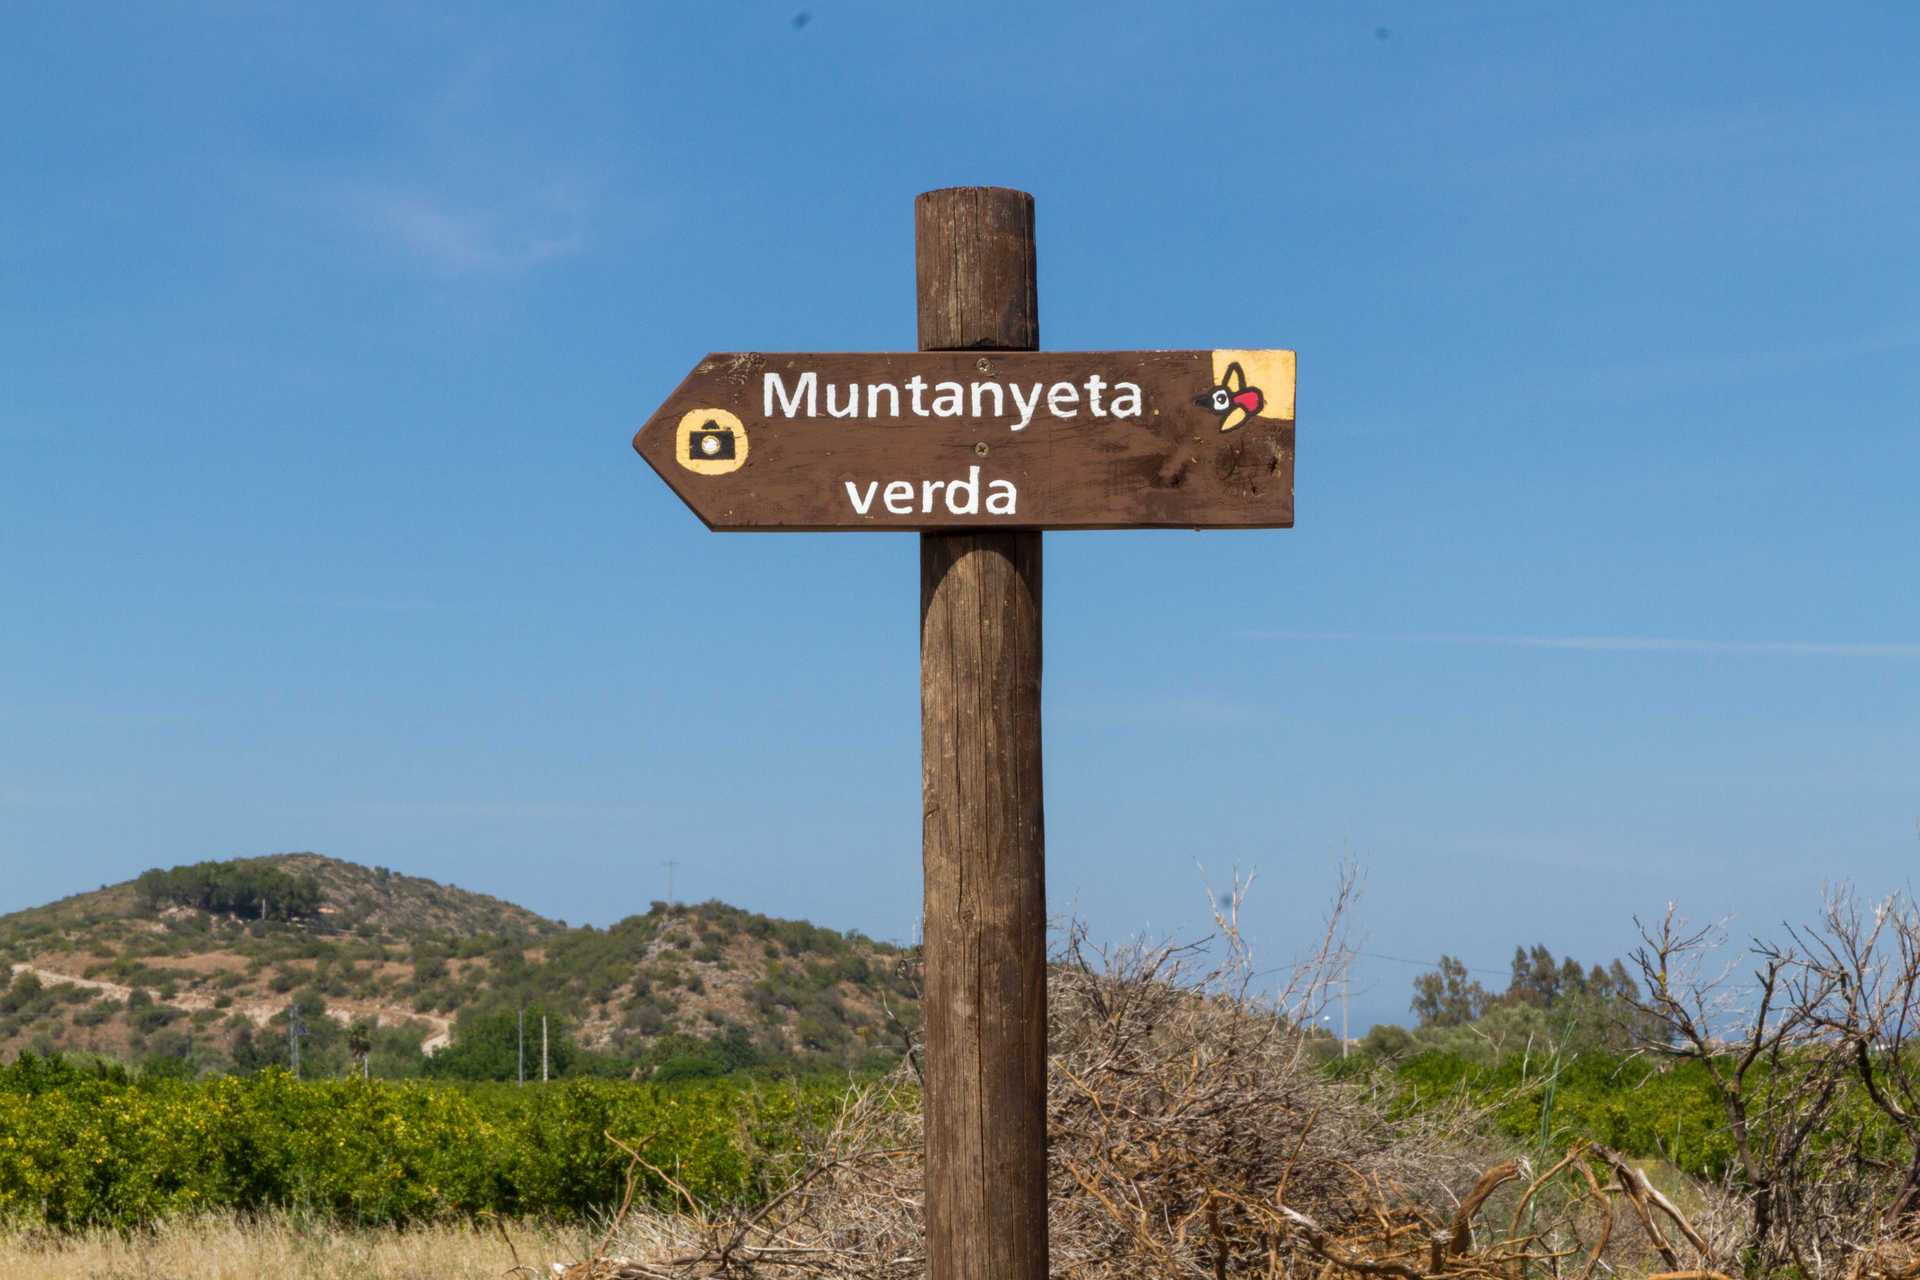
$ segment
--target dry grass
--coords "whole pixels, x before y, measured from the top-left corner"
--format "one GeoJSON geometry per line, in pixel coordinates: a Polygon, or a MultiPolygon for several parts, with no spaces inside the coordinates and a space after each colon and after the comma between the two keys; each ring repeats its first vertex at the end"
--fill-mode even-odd
{"type": "Polygon", "coordinates": [[[152,1230],[124,1234],[102,1230],[71,1234],[0,1230],[0,1275],[48,1280],[366,1280],[499,1280],[517,1266],[527,1267],[514,1275],[550,1277],[555,1263],[568,1263],[589,1253],[597,1241],[586,1228],[563,1229],[541,1224],[431,1224],[406,1228],[342,1228],[315,1223],[290,1214],[251,1216],[225,1213],[163,1224],[152,1230]]]}
{"type": "MultiPolygon", "coordinates": [[[[1128,1280],[1140,1276],[1202,1280],[1315,1273],[1342,1254],[1339,1240],[1364,1238],[1372,1255],[1426,1247],[1414,1234],[1426,1218],[1447,1219],[1488,1162],[1470,1138],[1478,1116],[1463,1107],[1394,1120],[1364,1082],[1334,1082],[1312,1064],[1310,1034],[1329,974],[1338,971],[1340,919],[1352,886],[1344,883],[1320,948],[1278,990],[1259,994],[1237,927],[1238,890],[1216,916],[1220,931],[1212,949],[1166,943],[1095,953],[1074,929],[1051,969],[1048,1120],[1051,1270],[1061,1280],[1128,1280]]],[[[925,1275],[920,1115],[914,1073],[905,1068],[889,1081],[852,1093],[838,1122],[814,1145],[790,1191],[745,1215],[727,1214],[684,1197],[680,1214],[626,1213],[593,1260],[565,1273],[567,1280],[691,1280],[695,1277],[791,1276],[906,1280],[925,1275]]],[[[628,1149],[636,1165],[652,1168],[642,1147],[628,1149]]]]}
{"type": "MultiPolygon", "coordinates": [[[[1051,1035],[1048,1092],[1050,1273],[1057,1280],[1422,1280],[1443,1275],[1460,1280],[1723,1280],[1738,1272],[1739,1204],[1693,1184],[1672,1197],[1622,1154],[1584,1138],[1534,1164],[1475,1136],[1484,1115],[1464,1103],[1398,1117],[1368,1078],[1332,1079],[1309,1060],[1318,1001],[1336,964],[1342,893],[1323,946],[1276,996],[1255,994],[1231,902],[1217,915],[1225,953],[1167,944],[1095,954],[1072,932],[1049,978],[1051,1035]]],[[[804,1153],[796,1182],[773,1202],[739,1214],[683,1197],[677,1214],[624,1207],[588,1260],[556,1272],[564,1280],[916,1280],[926,1274],[920,1118],[914,1074],[905,1068],[888,1081],[850,1093],[840,1118],[804,1153]]],[[[1834,1280],[1920,1280],[1920,1255],[1895,1243],[1863,1246],[1816,1274],[1834,1280]]],[[[641,1167],[671,1181],[644,1150],[609,1135],[641,1167]]]]}
{"type": "MultiPolygon", "coordinates": [[[[1640,1163],[1586,1138],[1529,1160],[1477,1137],[1483,1115],[1464,1103],[1399,1115],[1378,1077],[1333,1078],[1313,1064],[1313,1027],[1329,974],[1340,970],[1339,923],[1351,884],[1344,883],[1319,949],[1276,991],[1258,992],[1237,929],[1238,892],[1217,915],[1221,944],[1213,950],[1163,943],[1098,954],[1073,930],[1049,975],[1049,1230],[1055,1280],[1431,1280],[1723,1280],[1740,1272],[1744,1201],[1674,1176],[1654,1181],[1640,1163]]],[[[926,1274],[919,1082],[910,1063],[884,1082],[849,1090],[839,1117],[800,1152],[787,1191],[746,1211],[701,1203],[682,1189],[676,1213],[629,1202],[596,1227],[567,1230],[492,1223],[359,1231],[320,1227],[294,1216],[210,1217],[139,1235],[0,1235],[0,1274],[106,1280],[514,1277],[545,1280],[916,1280],[926,1274]]],[[[1920,1241],[1865,1237],[1800,1272],[1811,1280],[1920,1280],[1920,1241]]],[[[644,1135],[607,1135],[631,1160],[677,1188],[670,1171],[650,1163],[644,1135]]]]}

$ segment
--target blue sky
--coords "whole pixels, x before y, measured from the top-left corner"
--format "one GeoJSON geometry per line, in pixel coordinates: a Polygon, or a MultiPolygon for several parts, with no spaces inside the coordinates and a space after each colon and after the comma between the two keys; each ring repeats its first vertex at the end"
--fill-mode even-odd
{"type": "Polygon", "coordinates": [[[1049,895],[1105,938],[1202,928],[1204,884],[1258,869],[1244,923],[1262,961],[1283,966],[1314,930],[1342,857],[1364,865],[1354,1028],[1404,1016],[1412,976],[1444,950],[1500,979],[1516,942],[1605,961],[1669,901],[1745,933],[1812,916],[1829,881],[1877,894],[1910,883],[1920,811],[1920,325],[1919,12],[1910,6],[1404,5],[722,3],[675,6],[9,6],[0,27],[0,598],[0,912],[186,861],[307,848],[494,893],[571,922],[606,924],[674,891],[905,940],[918,916],[917,552],[913,535],[710,535],[630,450],[631,433],[707,350],[897,350],[913,346],[912,197],[932,187],[986,182],[1036,195],[1043,344],[1052,350],[1291,346],[1301,353],[1294,531],[1048,534],[1046,721],[1049,895]]]}

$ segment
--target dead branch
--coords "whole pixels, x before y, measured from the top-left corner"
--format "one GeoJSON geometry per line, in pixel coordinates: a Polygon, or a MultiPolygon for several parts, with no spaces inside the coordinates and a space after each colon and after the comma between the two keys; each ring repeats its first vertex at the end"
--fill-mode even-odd
{"type": "MultiPolygon", "coordinates": [[[[1312,1031],[1296,1015],[1324,985],[1310,973],[1281,983],[1287,1004],[1254,991],[1231,900],[1219,907],[1219,951],[1172,941],[1095,951],[1075,928],[1051,970],[1048,1120],[1052,1274],[1060,1280],[1128,1280],[1144,1274],[1176,1280],[1423,1280],[1441,1273],[1464,1280],[1512,1280],[1545,1275],[1590,1280],[1603,1269],[1638,1274],[1663,1267],[1679,1280],[1684,1266],[1660,1228],[1677,1231],[1699,1256],[1690,1280],[1712,1280],[1732,1252],[1712,1247],[1724,1224],[1700,1231],[1617,1153],[1578,1140],[1538,1175],[1521,1158],[1488,1153],[1478,1133],[1486,1112],[1455,1104],[1408,1113],[1388,1107],[1390,1081],[1332,1076],[1314,1066],[1312,1031]],[[1505,1237],[1483,1221],[1499,1188],[1523,1181],[1505,1237]],[[1616,1200],[1627,1200],[1644,1231],[1620,1231],[1616,1200]],[[1595,1175],[1601,1161],[1618,1176],[1608,1188],[1595,1175]]],[[[633,1177],[649,1170],[676,1198],[673,1212],[621,1211],[599,1255],[564,1280],[917,1279],[925,1274],[920,1094],[910,1065],[884,1080],[852,1091],[769,1199],[736,1211],[696,1204],[684,1187],[625,1145],[633,1177]]],[[[1882,1271],[1861,1270],[1845,1280],[1906,1280],[1888,1254],[1882,1271]]],[[[1312,952],[1318,963],[1338,952],[1322,941],[1312,952]]]]}
{"type": "Polygon", "coordinates": [[[1526,1167],[1526,1160],[1517,1158],[1508,1160],[1485,1171],[1477,1181],[1455,1214],[1451,1225],[1448,1252],[1450,1257],[1461,1257],[1472,1250],[1472,1221],[1487,1198],[1501,1185],[1521,1177],[1526,1167]]]}
{"type": "MultiPolygon", "coordinates": [[[[1706,1240],[1671,1200],[1655,1188],[1642,1170],[1628,1161],[1624,1155],[1602,1144],[1590,1143],[1591,1149],[1609,1165],[1627,1188],[1627,1193],[1637,1206],[1643,1204],[1660,1210],[1676,1227],[1703,1259],[1711,1257],[1712,1252],[1706,1240]]],[[[1660,1237],[1656,1236],[1656,1244],[1660,1244],[1660,1237]]]]}

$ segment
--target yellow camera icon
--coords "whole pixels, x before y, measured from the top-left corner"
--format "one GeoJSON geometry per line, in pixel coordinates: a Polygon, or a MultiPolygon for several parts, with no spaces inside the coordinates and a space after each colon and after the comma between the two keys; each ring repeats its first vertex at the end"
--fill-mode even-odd
{"type": "Polygon", "coordinates": [[[749,442],[746,428],[739,418],[726,409],[694,409],[683,416],[677,428],[675,452],[676,461],[688,471],[703,475],[722,475],[736,470],[748,460],[749,442]]]}

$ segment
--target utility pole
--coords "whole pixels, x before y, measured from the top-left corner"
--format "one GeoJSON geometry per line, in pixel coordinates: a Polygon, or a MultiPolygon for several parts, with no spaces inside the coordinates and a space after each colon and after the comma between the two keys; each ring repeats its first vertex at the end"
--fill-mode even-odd
{"type": "Polygon", "coordinates": [[[520,1087],[524,1087],[525,1080],[524,1063],[524,1005],[519,1009],[518,1016],[516,1054],[517,1072],[517,1082],[520,1087]]]}
{"type": "Polygon", "coordinates": [[[1349,1054],[1348,1013],[1348,995],[1351,955],[1343,956],[1341,999],[1342,1022],[1341,1039],[1341,1056],[1344,1061],[1349,1054]]]}
{"type": "Polygon", "coordinates": [[[677,861],[673,859],[668,859],[663,861],[668,871],[668,886],[667,905],[670,907],[674,905],[673,876],[677,861]]]}
{"type": "Polygon", "coordinates": [[[290,1007],[288,1027],[290,1043],[290,1056],[293,1073],[297,1083],[300,1079],[300,1039],[305,1030],[298,1007],[290,1007]]]}
{"type": "Polygon", "coordinates": [[[547,1015],[543,1014],[541,1018],[541,1079],[543,1083],[547,1082],[549,1077],[548,1070],[548,1056],[547,1015]]]}

